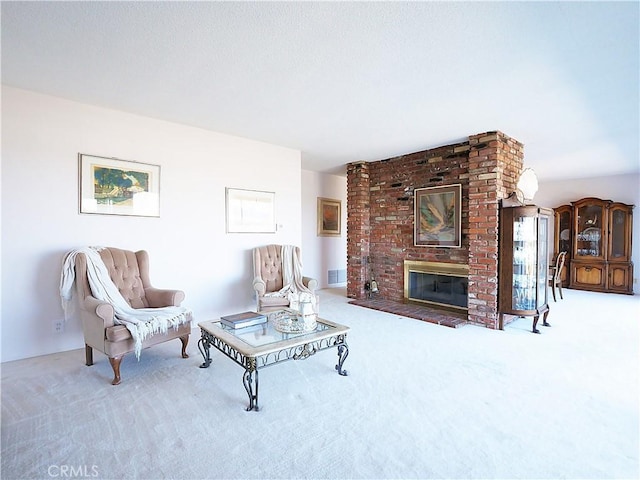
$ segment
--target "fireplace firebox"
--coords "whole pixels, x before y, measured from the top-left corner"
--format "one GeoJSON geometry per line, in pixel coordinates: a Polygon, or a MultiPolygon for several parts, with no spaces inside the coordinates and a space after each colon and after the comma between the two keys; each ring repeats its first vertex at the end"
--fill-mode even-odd
{"type": "Polygon", "coordinates": [[[404,296],[407,301],[424,303],[449,309],[466,311],[468,307],[468,265],[437,262],[416,261],[404,260],[404,296]]]}

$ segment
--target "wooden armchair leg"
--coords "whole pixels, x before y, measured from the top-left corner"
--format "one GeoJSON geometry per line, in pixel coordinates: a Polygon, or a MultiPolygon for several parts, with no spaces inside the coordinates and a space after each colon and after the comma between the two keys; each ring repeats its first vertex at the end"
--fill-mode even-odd
{"type": "Polygon", "coordinates": [[[189,356],[186,351],[187,346],[189,339],[189,335],[185,335],[181,337],[180,338],[182,345],[182,350],[181,355],[182,353],[182,358],[189,358],[189,356]]]}
{"type": "Polygon", "coordinates": [[[85,344],[85,349],[86,365],[88,366],[92,366],[93,364],[93,350],[90,346],[85,344]]]}
{"type": "Polygon", "coordinates": [[[121,381],[120,371],[120,367],[122,360],[124,356],[119,356],[121,357],[109,357],[109,360],[113,370],[114,374],[114,378],[112,382],[112,385],[118,385],[121,381]]]}

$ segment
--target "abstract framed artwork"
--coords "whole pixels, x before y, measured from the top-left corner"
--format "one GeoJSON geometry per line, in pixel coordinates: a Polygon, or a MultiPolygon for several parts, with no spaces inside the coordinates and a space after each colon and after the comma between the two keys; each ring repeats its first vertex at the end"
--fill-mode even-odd
{"type": "Polygon", "coordinates": [[[414,246],[441,247],[461,247],[461,183],[452,185],[422,188],[414,190],[414,246]]]}
{"type": "Polygon", "coordinates": [[[80,213],[93,214],[136,216],[160,217],[160,166],[132,161],[83,154],[79,154],[80,213]]]}
{"type": "Polygon", "coordinates": [[[341,236],[341,201],[339,200],[318,197],[317,204],[318,211],[317,216],[318,227],[317,231],[318,236],[341,236]]]}
{"type": "Polygon", "coordinates": [[[226,233],[276,233],[275,210],[275,192],[259,191],[230,188],[226,187],[226,233]]]}

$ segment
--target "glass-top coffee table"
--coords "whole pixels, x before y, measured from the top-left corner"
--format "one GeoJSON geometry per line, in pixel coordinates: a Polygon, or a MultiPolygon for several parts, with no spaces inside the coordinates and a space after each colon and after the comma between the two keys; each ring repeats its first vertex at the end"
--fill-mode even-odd
{"type": "MultiPolygon", "coordinates": [[[[205,361],[200,368],[208,368],[211,363],[210,349],[212,346],[244,368],[243,383],[249,397],[247,411],[258,410],[258,370],[263,368],[290,360],[299,360],[307,358],[319,351],[337,347],[338,353],[338,362],[335,368],[339,375],[346,376],[347,372],[342,367],[348,355],[348,347],[346,337],[350,328],[318,317],[316,328],[308,333],[283,333],[275,329],[271,320],[259,325],[236,329],[225,326],[219,320],[200,322],[199,326],[201,330],[201,338],[198,343],[198,347],[205,361]]],[[[264,314],[271,317],[274,312],[269,312],[264,314]]]]}

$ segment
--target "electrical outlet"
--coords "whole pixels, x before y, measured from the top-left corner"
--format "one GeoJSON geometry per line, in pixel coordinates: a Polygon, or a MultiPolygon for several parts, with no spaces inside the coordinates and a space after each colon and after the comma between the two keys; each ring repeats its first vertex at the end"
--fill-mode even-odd
{"type": "Polygon", "coordinates": [[[64,321],[60,319],[56,320],[54,320],[53,325],[53,332],[56,333],[63,333],[64,331],[64,321]]]}

